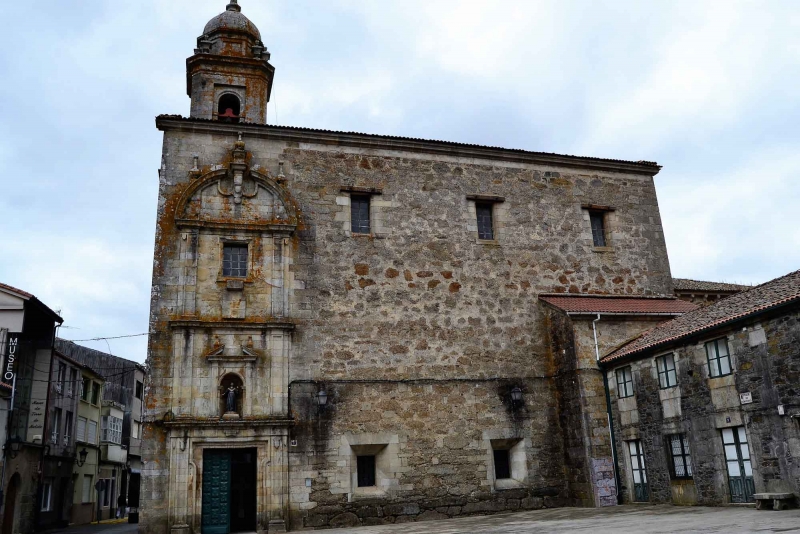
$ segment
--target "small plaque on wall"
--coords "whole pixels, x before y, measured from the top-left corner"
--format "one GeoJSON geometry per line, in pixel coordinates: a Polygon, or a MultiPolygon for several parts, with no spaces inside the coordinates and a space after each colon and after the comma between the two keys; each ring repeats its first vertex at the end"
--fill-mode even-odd
{"type": "Polygon", "coordinates": [[[740,400],[741,404],[748,404],[753,402],[752,400],[752,396],[751,392],[746,392],[744,393],[740,393],[740,400]]]}

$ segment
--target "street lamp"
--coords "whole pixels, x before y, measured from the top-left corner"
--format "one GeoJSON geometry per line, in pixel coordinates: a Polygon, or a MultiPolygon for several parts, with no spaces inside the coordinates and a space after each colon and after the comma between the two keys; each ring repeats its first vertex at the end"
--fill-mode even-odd
{"type": "Polygon", "coordinates": [[[6,445],[7,449],[6,449],[9,453],[11,459],[15,459],[21,449],[22,441],[18,436],[14,436],[8,440],[6,445]]]}
{"type": "Polygon", "coordinates": [[[521,389],[517,386],[510,391],[512,403],[516,406],[521,404],[523,397],[523,393],[521,389]]]}
{"type": "Polygon", "coordinates": [[[79,457],[76,461],[78,466],[81,467],[84,465],[88,455],[88,452],[85,447],[79,452],[79,457]]]}
{"type": "Polygon", "coordinates": [[[326,405],[328,400],[328,396],[327,392],[323,389],[320,389],[318,393],[317,394],[317,402],[319,407],[322,408],[326,405]]]}

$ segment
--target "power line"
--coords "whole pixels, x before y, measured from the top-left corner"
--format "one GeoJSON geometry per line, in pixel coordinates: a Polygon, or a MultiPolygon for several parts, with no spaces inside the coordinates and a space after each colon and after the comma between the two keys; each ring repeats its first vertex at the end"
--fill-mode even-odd
{"type": "Polygon", "coordinates": [[[108,340],[126,338],[137,337],[149,335],[149,333],[143,333],[139,334],[135,334],[118,336],[106,337],[100,337],[84,339],[71,340],[64,338],[67,341],[78,342],[91,341],[108,340]]]}

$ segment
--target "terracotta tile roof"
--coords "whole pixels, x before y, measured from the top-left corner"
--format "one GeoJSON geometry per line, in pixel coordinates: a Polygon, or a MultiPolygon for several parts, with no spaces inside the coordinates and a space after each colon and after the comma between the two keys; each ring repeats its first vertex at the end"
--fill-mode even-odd
{"type": "Polygon", "coordinates": [[[637,297],[597,295],[540,295],[539,299],[569,314],[594,314],[598,313],[628,315],[677,315],[697,309],[697,305],[671,297],[637,297]]]}
{"type": "Polygon", "coordinates": [[[12,385],[8,384],[4,382],[0,382],[0,390],[4,390],[10,392],[14,391],[13,390],[12,385]]]}
{"type": "Polygon", "coordinates": [[[0,283],[0,289],[4,289],[18,294],[23,297],[27,299],[33,298],[34,295],[14,287],[6,284],[0,283]]]}
{"type": "Polygon", "coordinates": [[[710,305],[688,313],[650,329],[602,358],[601,362],[608,362],[670,344],[695,334],[711,330],[722,325],[760,313],[778,306],[795,302],[800,303],[800,269],[781,277],[718,301],[710,305]]]}
{"type": "Polygon", "coordinates": [[[736,292],[749,289],[754,286],[736,284],[715,282],[678,278],[673,278],[673,286],[675,291],[726,292],[736,292]]]}

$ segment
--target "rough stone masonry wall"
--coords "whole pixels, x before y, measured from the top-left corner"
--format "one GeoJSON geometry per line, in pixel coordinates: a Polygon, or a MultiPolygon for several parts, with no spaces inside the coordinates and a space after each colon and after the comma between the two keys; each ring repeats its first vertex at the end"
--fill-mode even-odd
{"type": "MultiPolygon", "coordinates": [[[[567,469],[561,448],[557,397],[552,378],[556,370],[546,340],[544,315],[536,300],[539,292],[574,292],[628,294],[670,294],[671,280],[652,177],[554,167],[437,155],[290,143],[244,135],[251,162],[277,175],[278,161],[285,161],[286,187],[302,215],[292,266],[294,284],[291,318],[296,321],[290,375],[293,385],[291,408],[298,421],[297,454],[291,453],[292,491],[290,506],[297,524],[329,526],[336,516],[350,513],[367,523],[367,506],[380,506],[386,521],[417,514],[393,514],[385,506],[407,503],[445,515],[514,508],[543,490],[564,497],[557,483],[567,469]],[[351,469],[335,445],[363,434],[386,434],[396,435],[404,470],[394,471],[399,491],[371,501],[332,491],[351,469]],[[486,439],[523,439],[528,460],[525,486],[516,494],[492,489],[486,439]],[[350,206],[343,185],[382,189],[372,202],[381,224],[380,236],[352,237],[346,232],[350,206]],[[501,195],[506,199],[497,211],[499,232],[495,243],[478,243],[467,194],[501,195]],[[300,415],[301,380],[313,380],[335,390],[325,421],[316,423],[316,414],[300,415]],[[594,252],[585,203],[615,206],[609,221],[612,252],[594,252]],[[512,417],[499,391],[518,383],[525,391],[525,410],[512,417]],[[445,496],[436,476],[447,480],[447,496],[463,504],[440,504],[445,496]],[[320,426],[313,439],[300,429],[320,426]],[[434,459],[448,463],[438,473],[434,459]],[[514,417],[528,418],[526,424],[514,424],[514,417]]],[[[171,403],[171,339],[162,332],[176,295],[170,285],[177,274],[164,268],[176,256],[178,233],[162,226],[157,236],[151,333],[149,415],[157,419],[171,403]]],[[[195,132],[166,131],[159,220],[172,206],[198,153],[201,168],[223,162],[236,138],[234,129],[214,135],[195,132]]],[[[166,487],[162,432],[152,425],[144,443],[152,442],[150,481],[143,482],[143,497],[156,512],[166,487]]]]}
{"type": "MultiPolygon", "coordinates": [[[[623,460],[623,479],[630,482],[629,463],[625,440],[639,439],[643,441],[652,502],[673,502],[677,504],[719,505],[730,501],[725,462],[720,433],[722,428],[745,425],[751,454],[756,492],[771,491],[800,493],[800,423],[791,414],[800,414],[800,401],[797,385],[800,381],[800,315],[797,309],[771,316],[763,316],[731,330],[719,332],[674,350],[678,372],[678,389],[673,393],[659,389],[652,356],[631,362],[634,378],[635,397],[628,399],[617,399],[615,382],[611,382],[614,419],[618,432],[618,453],[623,460]],[[671,480],[669,465],[671,459],[663,437],[677,433],[685,433],[689,439],[694,475],[691,481],[671,480]],[[709,379],[704,342],[720,337],[727,339],[734,372],[731,376],[709,379]],[[739,393],[751,392],[753,403],[741,405],[739,393]],[[786,415],[778,415],[778,404],[784,404],[786,415]]],[[[629,482],[625,502],[633,500],[629,482]]]]}
{"type": "MultiPolygon", "coordinates": [[[[592,323],[594,316],[582,316],[571,318],[559,311],[553,310],[548,312],[549,330],[556,366],[559,370],[557,385],[560,401],[561,425],[564,437],[570,503],[577,506],[609,506],[617,504],[617,494],[603,373],[597,364],[592,323]]],[[[664,320],[660,317],[614,317],[604,316],[596,324],[599,354],[604,355],[615,347],[645,330],[664,320]]]]}

